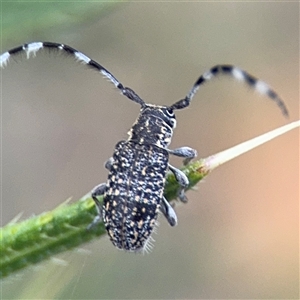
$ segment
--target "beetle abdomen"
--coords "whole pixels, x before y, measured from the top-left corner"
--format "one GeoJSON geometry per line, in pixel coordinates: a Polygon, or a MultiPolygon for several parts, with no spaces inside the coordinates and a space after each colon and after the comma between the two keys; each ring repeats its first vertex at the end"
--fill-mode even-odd
{"type": "Polygon", "coordinates": [[[121,141],[116,146],[104,196],[104,202],[103,219],[108,233],[113,244],[119,248],[131,251],[138,251],[143,247],[151,235],[157,219],[160,202],[163,196],[163,192],[166,172],[168,167],[168,153],[166,150],[153,145],[142,144],[138,144],[132,141],[121,141]]]}

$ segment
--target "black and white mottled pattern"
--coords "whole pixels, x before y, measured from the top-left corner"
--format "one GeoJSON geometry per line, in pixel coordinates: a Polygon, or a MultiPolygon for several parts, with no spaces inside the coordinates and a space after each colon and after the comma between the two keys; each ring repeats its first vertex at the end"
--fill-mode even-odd
{"type": "Polygon", "coordinates": [[[104,201],[103,220],[108,233],[112,242],[117,248],[132,251],[138,251],[142,249],[151,235],[156,223],[163,193],[165,178],[168,166],[168,153],[165,149],[149,144],[140,144],[130,141],[122,141],[117,144],[115,150],[104,195],[104,201]]]}
{"type": "Polygon", "coordinates": [[[192,99],[201,85],[219,75],[228,75],[247,84],[255,90],[275,101],[284,115],[289,115],[284,103],[279,97],[267,84],[238,68],[230,65],[219,65],[212,68],[199,77],[186,97],[170,106],[160,106],[145,103],[132,89],[125,87],[104,67],[82,53],[67,45],[48,42],[34,42],[15,48],[4,53],[0,57],[0,67],[5,67],[12,56],[23,53],[29,58],[36,55],[38,51],[44,48],[61,51],[73,57],[78,61],[98,71],[115,85],[124,96],[141,105],[140,114],[128,133],[128,139],[117,144],[114,151],[113,157],[108,160],[105,166],[109,171],[107,182],[97,186],[90,192],[97,208],[97,215],[88,228],[89,230],[98,223],[103,221],[113,245],[120,249],[136,252],[149,249],[152,241],[152,234],[157,223],[158,212],[161,211],[171,226],[176,226],[177,218],[175,211],[163,196],[166,173],[168,169],[174,174],[174,178],[178,183],[178,197],[181,201],[186,202],[185,190],[189,184],[188,178],[182,171],[169,164],[169,154],[184,158],[185,164],[198,155],[197,151],[188,147],[182,147],[172,150],[168,148],[176,125],[174,110],[184,108],[190,105],[192,99]],[[103,196],[103,204],[99,201],[98,196],[103,196]]]}
{"type": "MultiPolygon", "coordinates": [[[[3,53],[0,57],[0,65],[2,68],[6,66],[11,56],[24,52],[25,52],[28,59],[31,56],[35,56],[38,51],[44,48],[52,50],[59,50],[64,52],[69,55],[73,56],[75,59],[98,71],[115,85],[120,90],[122,94],[126,96],[130,99],[142,105],[145,103],[132,89],[123,86],[107,69],[81,52],[67,45],[50,42],[33,42],[15,48],[3,53]]],[[[236,79],[245,83],[257,91],[261,94],[266,96],[273,100],[279,107],[284,115],[288,117],[288,111],[283,101],[273,89],[269,87],[266,83],[258,79],[241,69],[232,65],[216,65],[199,77],[190,91],[185,98],[177,102],[170,107],[173,109],[181,109],[187,107],[201,85],[219,75],[228,75],[236,79]]]]}
{"type": "Polygon", "coordinates": [[[63,51],[65,54],[73,56],[76,60],[99,72],[114,84],[116,88],[120,90],[122,94],[126,96],[130,99],[138,103],[143,104],[144,102],[136,93],[129,88],[125,87],[107,70],[101,65],[95,61],[91,59],[81,52],[67,45],[57,43],[49,42],[32,42],[34,43],[25,44],[10,50],[4,53],[0,57],[0,65],[2,68],[5,67],[10,59],[10,57],[25,52],[28,60],[32,56],[34,57],[39,50],[43,49],[56,50],[63,51]]]}
{"type": "Polygon", "coordinates": [[[181,109],[187,107],[198,90],[201,85],[217,76],[222,75],[228,75],[234,78],[239,81],[243,82],[261,94],[268,97],[274,101],[278,106],[281,110],[284,116],[288,117],[288,111],[283,101],[274,90],[269,87],[266,83],[256,78],[245,71],[237,67],[230,65],[216,65],[199,77],[190,91],[185,98],[177,102],[171,106],[174,109],[181,109]]]}

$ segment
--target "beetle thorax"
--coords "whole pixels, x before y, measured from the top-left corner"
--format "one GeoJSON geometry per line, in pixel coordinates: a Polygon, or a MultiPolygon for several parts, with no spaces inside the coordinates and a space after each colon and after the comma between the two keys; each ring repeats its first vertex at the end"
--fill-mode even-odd
{"type": "Polygon", "coordinates": [[[162,148],[167,148],[170,144],[173,133],[173,130],[176,126],[176,120],[173,111],[166,107],[151,105],[147,104],[142,108],[139,116],[128,133],[129,135],[128,140],[136,142],[140,144],[148,144],[155,145],[162,148]]]}

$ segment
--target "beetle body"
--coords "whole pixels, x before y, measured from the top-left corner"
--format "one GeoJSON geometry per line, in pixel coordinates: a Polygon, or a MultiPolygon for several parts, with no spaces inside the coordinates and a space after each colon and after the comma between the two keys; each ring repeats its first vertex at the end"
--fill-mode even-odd
{"type": "Polygon", "coordinates": [[[168,166],[168,151],[151,144],[141,144],[131,141],[122,141],[117,144],[114,154],[103,199],[103,219],[106,229],[113,244],[118,248],[131,251],[137,251],[143,247],[154,229],[162,199],[166,173],[168,166]]]}
{"type": "Polygon", "coordinates": [[[102,214],[104,223],[109,236],[112,242],[117,248],[129,251],[138,251],[144,248],[152,233],[156,223],[162,200],[166,174],[168,168],[169,154],[166,149],[170,143],[174,127],[176,123],[174,114],[171,110],[164,107],[149,105],[144,105],[141,110],[140,115],[129,132],[129,137],[127,141],[122,141],[117,144],[112,158],[107,165],[109,172],[108,179],[104,189],[102,214]]]}
{"type": "Polygon", "coordinates": [[[265,83],[241,69],[231,65],[216,65],[199,77],[185,97],[170,106],[158,106],[146,103],[131,89],[125,86],[104,67],[81,52],[67,45],[50,42],[33,42],[12,49],[0,55],[0,66],[4,68],[11,57],[24,52],[28,58],[44,48],[61,51],[100,73],[113,83],[120,92],[129,99],[141,105],[141,113],[129,132],[129,137],[127,141],[122,141],[117,144],[112,158],[107,161],[106,167],[109,171],[107,183],[103,183],[97,186],[92,190],[91,194],[96,206],[97,214],[88,229],[103,221],[112,242],[117,248],[136,252],[146,248],[156,223],[159,210],[165,216],[171,226],[177,225],[177,218],[175,212],[163,195],[166,173],[168,169],[173,173],[179,185],[178,194],[179,199],[185,202],[187,200],[184,192],[190,182],[184,173],[169,163],[169,154],[175,155],[184,158],[184,164],[188,162],[197,155],[196,150],[188,147],[182,147],[172,150],[168,148],[172,138],[173,130],[176,126],[174,110],[183,109],[189,106],[195,94],[204,83],[221,74],[229,76],[245,83],[260,93],[268,97],[276,103],[284,115],[288,116],[288,112],[284,103],[274,90],[265,83]],[[104,196],[103,204],[99,201],[98,196],[104,196]]]}

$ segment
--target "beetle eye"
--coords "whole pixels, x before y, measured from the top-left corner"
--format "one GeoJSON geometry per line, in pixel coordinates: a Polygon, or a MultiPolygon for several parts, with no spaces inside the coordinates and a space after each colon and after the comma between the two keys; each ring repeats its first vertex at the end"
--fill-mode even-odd
{"type": "Polygon", "coordinates": [[[174,113],[173,110],[174,109],[168,108],[164,111],[166,111],[166,115],[169,117],[174,117],[174,113]]]}

